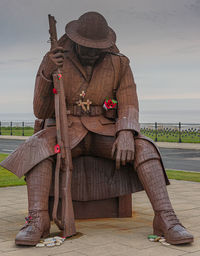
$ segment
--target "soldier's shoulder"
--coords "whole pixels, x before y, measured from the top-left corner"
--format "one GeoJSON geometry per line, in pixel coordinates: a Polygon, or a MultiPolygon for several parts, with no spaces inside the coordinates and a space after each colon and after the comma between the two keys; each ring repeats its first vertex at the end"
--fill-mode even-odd
{"type": "Polygon", "coordinates": [[[119,49],[116,44],[114,45],[108,49],[108,52],[111,53],[109,54],[113,56],[120,57],[122,59],[127,60],[128,58],[128,57],[121,53],[119,49]]]}
{"type": "Polygon", "coordinates": [[[120,61],[122,65],[126,65],[129,64],[130,61],[128,57],[120,52],[111,51],[109,52],[112,57],[120,60],[120,61]]]}
{"type": "Polygon", "coordinates": [[[116,56],[122,57],[126,57],[127,58],[125,55],[119,52],[112,52],[111,50],[110,54],[116,56]]]}
{"type": "Polygon", "coordinates": [[[117,52],[111,51],[110,54],[112,56],[115,58],[119,58],[121,65],[125,66],[129,64],[130,62],[129,58],[125,55],[120,52],[117,52]]]}

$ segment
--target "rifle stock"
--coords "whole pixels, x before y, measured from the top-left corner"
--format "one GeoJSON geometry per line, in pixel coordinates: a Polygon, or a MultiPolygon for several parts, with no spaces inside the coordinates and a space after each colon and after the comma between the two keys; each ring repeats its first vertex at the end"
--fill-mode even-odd
{"type": "MultiPolygon", "coordinates": [[[[63,232],[63,237],[68,237],[76,234],[76,230],[75,226],[74,215],[72,200],[71,192],[72,166],[72,159],[69,138],[68,127],[67,112],[65,99],[64,88],[61,69],[60,71],[59,67],[55,73],[54,71],[53,78],[54,87],[58,93],[55,93],[55,109],[56,123],[57,139],[57,143],[60,147],[60,152],[57,153],[57,158],[55,174],[54,202],[53,213],[53,219],[57,225],[63,232]],[[62,217],[61,224],[57,218],[57,212],[59,197],[59,173],[62,165],[62,182],[61,186],[62,196],[62,217]]],[[[54,17],[49,14],[48,16],[49,20],[49,29],[51,45],[51,50],[58,46],[57,38],[56,25],[56,21],[54,17]]]]}

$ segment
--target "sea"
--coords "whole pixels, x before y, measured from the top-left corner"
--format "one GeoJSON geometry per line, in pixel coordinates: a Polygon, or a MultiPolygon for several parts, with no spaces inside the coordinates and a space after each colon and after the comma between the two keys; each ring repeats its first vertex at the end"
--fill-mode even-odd
{"type": "MultiPolygon", "coordinates": [[[[200,124],[200,109],[198,110],[161,110],[163,111],[155,110],[141,110],[140,112],[139,119],[140,123],[156,123],[154,122],[161,123],[177,123],[182,122],[180,123],[195,124],[200,124]]],[[[3,122],[12,122],[10,121],[17,122],[33,122],[36,118],[33,113],[0,113],[0,121],[3,122]]]]}

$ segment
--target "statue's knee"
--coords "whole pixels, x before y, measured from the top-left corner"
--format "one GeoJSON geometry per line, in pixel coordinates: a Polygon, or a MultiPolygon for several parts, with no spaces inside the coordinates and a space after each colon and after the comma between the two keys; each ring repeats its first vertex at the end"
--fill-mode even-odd
{"type": "Polygon", "coordinates": [[[150,160],[159,160],[160,162],[160,155],[157,149],[154,144],[146,140],[142,139],[137,139],[135,142],[135,152],[134,167],[136,171],[141,164],[146,162],[150,160]]]}
{"type": "Polygon", "coordinates": [[[32,168],[30,171],[25,174],[25,181],[26,179],[26,178],[35,175],[33,176],[38,175],[40,176],[45,175],[49,175],[51,176],[52,171],[54,163],[55,165],[55,161],[54,157],[50,157],[46,159],[45,159],[32,168]]]}

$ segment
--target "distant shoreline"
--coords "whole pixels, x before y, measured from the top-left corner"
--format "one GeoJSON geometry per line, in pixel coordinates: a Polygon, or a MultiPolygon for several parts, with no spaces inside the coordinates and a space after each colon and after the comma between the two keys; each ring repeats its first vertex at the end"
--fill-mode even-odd
{"type": "MultiPolygon", "coordinates": [[[[154,122],[161,123],[180,123],[178,122],[185,123],[200,124],[200,110],[146,110],[142,111],[140,111],[140,120],[139,118],[140,123],[156,123],[154,122]]],[[[3,122],[34,122],[36,118],[33,113],[0,113],[0,121],[3,122]]]]}

